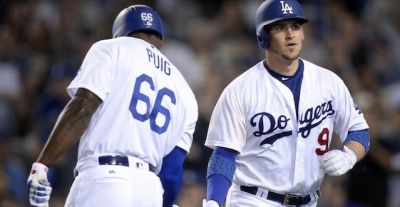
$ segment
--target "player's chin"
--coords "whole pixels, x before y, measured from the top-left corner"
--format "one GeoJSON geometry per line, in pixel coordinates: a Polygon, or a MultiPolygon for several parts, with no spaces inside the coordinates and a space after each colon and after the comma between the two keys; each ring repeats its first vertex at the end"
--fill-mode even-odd
{"type": "Polygon", "coordinates": [[[293,53],[289,53],[283,54],[283,58],[290,61],[294,61],[298,59],[300,57],[300,53],[299,52],[295,53],[291,52],[293,53]]]}
{"type": "Polygon", "coordinates": [[[286,48],[286,53],[288,56],[295,57],[299,57],[300,53],[300,49],[297,47],[288,47],[290,48],[286,48]]]}

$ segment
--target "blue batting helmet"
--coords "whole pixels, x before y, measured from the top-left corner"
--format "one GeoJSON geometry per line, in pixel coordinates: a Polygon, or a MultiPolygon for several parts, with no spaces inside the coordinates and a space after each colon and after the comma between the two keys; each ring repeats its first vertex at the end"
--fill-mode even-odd
{"type": "Polygon", "coordinates": [[[261,4],[258,8],[256,14],[256,31],[257,37],[260,47],[264,49],[268,48],[268,41],[269,43],[268,35],[268,31],[266,31],[264,27],[278,21],[288,19],[298,19],[302,23],[308,22],[308,19],[305,18],[301,5],[295,0],[267,0],[261,4]]]}
{"type": "Polygon", "coordinates": [[[112,32],[113,38],[122,36],[126,36],[134,32],[143,31],[151,32],[159,35],[161,39],[164,39],[164,31],[162,22],[160,17],[158,13],[152,8],[148,6],[144,5],[134,5],[126,8],[121,11],[116,18],[113,25],[112,32]]]}

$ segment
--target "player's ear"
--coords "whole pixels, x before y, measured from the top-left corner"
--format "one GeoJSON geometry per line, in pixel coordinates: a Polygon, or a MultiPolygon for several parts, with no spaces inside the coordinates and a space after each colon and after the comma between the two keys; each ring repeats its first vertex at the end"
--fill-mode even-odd
{"type": "Polygon", "coordinates": [[[307,26],[306,28],[304,23],[300,26],[302,26],[302,36],[303,34],[302,40],[305,40],[307,35],[310,31],[307,26]]]}
{"type": "Polygon", "coordinates": [[[305,32],[304,26],[302,26],[301,29],[301,40],[305,40],[306,37],[305,32]]]}

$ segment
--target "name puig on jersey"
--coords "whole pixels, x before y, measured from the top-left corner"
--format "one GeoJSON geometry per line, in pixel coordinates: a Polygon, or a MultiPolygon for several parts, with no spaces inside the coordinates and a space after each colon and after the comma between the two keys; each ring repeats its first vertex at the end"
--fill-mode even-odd
{"type": "Polygon", "coordinates": [[[154,64],[155,68],[156,68],[163,72],[167,75],[170,75],[171,70],[170,67],[170,63],[166,60],[165,60],[154,52],[154,51],[148,48],[146,48],[148,56],[148,61],[154,64]]]}

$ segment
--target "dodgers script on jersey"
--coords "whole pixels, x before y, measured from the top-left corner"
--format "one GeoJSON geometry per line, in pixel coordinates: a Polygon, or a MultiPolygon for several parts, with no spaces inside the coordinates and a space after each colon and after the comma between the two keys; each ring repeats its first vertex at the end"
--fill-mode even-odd
{"type": "Polygon", "coordinates": [[[332,72],[302,59],[304,63],[304,71],[297,114],[294,100],[291,90],[271,75],[264,66],[262,61],[257,64],[238,77],[226,87],[217,103],[211,118],[209,129],[205,145],[214,148],[218,146],[232,149],[239,152],[236,162],[237,166],[232,184],[265,188],[275,192],[306,194],[319,190],[324,174],[320,167],[319,161],[322,155],[328,151],[334,132],[340,136],[342,143],[346,137],[349,131],[360,130],[368,128],[362,113],[355,104],[347,88],[339,77],[332,72]]]}
{"type": "Polygon", "coordinates": [[[115,154],[135,156],[156,167],[156,172],[160,171],[162,158],[172,150],[176,145],[189,152],[197,116],[197,104],[194,94],[181,74],[173,64],[154,46],[140,39],[129,37],[118,38],[100,41],[94,44],[87,54],[79,72],[68,88],[68,92],[72,97],[79,88],[85,88],[96,94],[103,102],[93,116],[88,128],[81,138],[78,154],[77,168],[84,163],[86,158],[96,157],[102,154],[115,154]]]}

